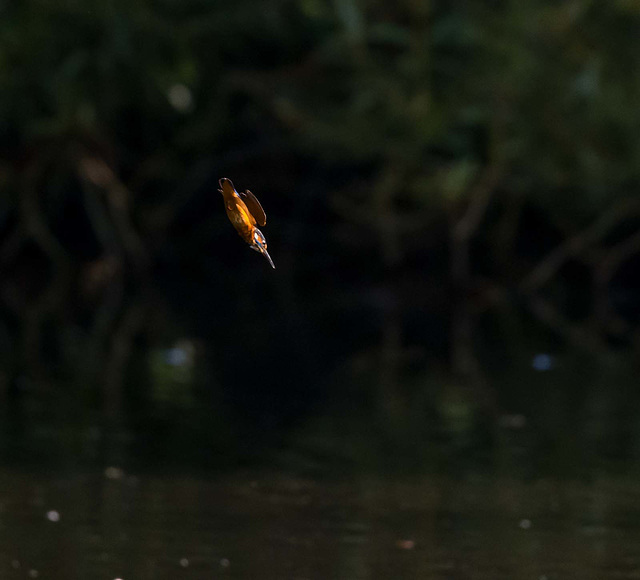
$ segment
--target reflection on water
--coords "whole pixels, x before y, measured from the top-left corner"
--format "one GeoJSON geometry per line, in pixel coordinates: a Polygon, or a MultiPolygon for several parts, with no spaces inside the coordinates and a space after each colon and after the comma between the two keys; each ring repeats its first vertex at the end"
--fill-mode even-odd
{"type": "Polygon", "coordinates": [[[634,466],[640,457],[635,366],[616,358],[603,365],[526,356],[517,375],[492,373],[503,411],[484,423],[472,396],[454,382],[438,377],[421,385],[428,398],[395,398],[387,416],[359,401],[355,389],[335,398],[327,412],[308,418],[279,441],[274,438],[258,460],[242,451],[259,445],[264,429],[241,441],[225,433],[223,414],[214,415],[215,405],[196,405],[185,384],[199,376],[197,368],[183,365],[198,354],[179,343],[149,360],[155,379],[148,420],[113,433],[74,419],[71,404],[33,406],[28,395],[7,414],[6,437],[0,444],[0,580],[28,578],[130,580],[183,579],[454,579],[602,580],[640,577],[640,479],[634,466]]]}
{"type": "Polygon", "coordinates": [[[250,472],[219,477],[134,474],[111,467],[104,472],[54,476],[8,468],[0,472],[0,578],[117,579],[125,580],[230,578],[265,579],[531,579],[535,580],[637,578],[640,573],[640,485],[626,478],[609,476],[588,482],[542,479],[526,482],[510,478],[478,476],[458,478],[440,475],[389,479],[370,476],[346,477],[322,481],[279,473],[250,472]]]}

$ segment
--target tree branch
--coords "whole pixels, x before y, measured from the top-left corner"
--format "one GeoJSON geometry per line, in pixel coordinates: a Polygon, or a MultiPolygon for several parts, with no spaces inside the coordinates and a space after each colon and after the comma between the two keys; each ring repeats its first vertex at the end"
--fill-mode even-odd
{"type": "Polygon", "coordinates": [[[603,238],[617,225],[630,217],[640,215],[640,200],[627,198],[622,200],[607,211],[590,226],[584,230],[568,238],[539,262],[521,283],[520,287],[523,292],[530,293],[547,283],[569,259],[578,255],[603,238]]]}
{"type": "Polygon", "coordinates": [[[102,189],[105,193],[112,218],[115,224],[119,239],[126,253],[132,260],[138,273],[143,276],[147,274],[150,268],[150,258],[142,240],[132,222],[129,210],[131,195],[127,188],[118,178],[108,165],[101,159],[89,156],[85,156],[80,159],[78,167],[80,176],[87,182],[102,189]]]}

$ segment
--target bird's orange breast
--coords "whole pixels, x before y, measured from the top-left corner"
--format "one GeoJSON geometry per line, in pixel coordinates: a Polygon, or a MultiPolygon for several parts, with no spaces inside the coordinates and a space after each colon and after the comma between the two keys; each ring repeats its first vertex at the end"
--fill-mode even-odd
{"type": "Polygon", "coordinates": [[[247,243],[251,244],[252,242],[256,221],[241,200],[239,198],[233,199],[225,200],[225,208],[229,219],[236,230],[239,234],[247,243]]]}

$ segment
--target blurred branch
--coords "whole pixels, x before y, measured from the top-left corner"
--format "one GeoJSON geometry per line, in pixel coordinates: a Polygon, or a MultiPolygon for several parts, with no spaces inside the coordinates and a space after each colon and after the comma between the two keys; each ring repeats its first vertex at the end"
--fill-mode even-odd
{"type": "Polygon", "coordinates": [[[504,170],[501,164],[493,163],[487,167],[476,184],[469,192],[467,196],[470,200],[465,212],[453,227],[452,232],[453,239],[461,242],[468,241],[475,233],[485,215],[487,209],[497,185],[503,174],[504,170]]]}
{"type": "Polygon", "coordinates": [[[496,262],[502,265],[503,271],[508,268],[508,263],[514,259],[514,244],[518,234],[518,229],[524,207],[524,196],[513,192],[511,195],[505,196],[505,205],[499,222],[495,229],[495,234],[493,238],[493,243],[496,262]]]}
{"type": "Polygon", "coordinates": [[[640,230],[622,242],[614,246],[607,251],[604,258],[597,269],[599,273],[599,278],[608,282],[623,263],[635,254],[640,252],[640,230]]]}
{"type": "Polygon", "coordinates": [[[106,253],[118,257],[119,262],[124,262],[124,252],[118,240],[118,234],[112,223],[102,202],[97,193],[96,189],[84,181],[84,202],[87,214],[94,233],[106,253]]]}
{"type": "Polygon", "coordinates": [[[536,265],[529,275],[521,282],[520,289],[526,293],[530,293],[547,283],[569,259],[576,256],[606,236],[615,226],[631,217],[640,215],[640,200],[628,198],[620,201],[607,211],[589,227],[577,234],[570,237],[556,249],[551,252],[536,265]]]}
{"type": "Polygon", "coordinates": [[[399,233],[396,224],[397,220],[391,219],[395,216],[394,199],[401,186],[404,176],[404,167],[392,162],[388,162],[378,175],[375,182],[372,195],[372,210],[375,217],[375,222],[378,232],[383,262],[386,266],[393,266],[401,260],[401,251],[399,233]]]}
{"type": "Polygon", "coordinates": [[[67,271],[71,265],[71,261],[63,247],[50,230],[46,218],[38,200],[37,182],[42,170],[41,166],[26,169],[26,182],[20,197],[20,212],[22,220],[25,225],[27,233],[50,259],[56,267],[67,271]]]}
{"type": "Polygon", "coordinates": [[[133,342],[143,325],[147,311],[146,301],[141,299],[132,303],[127,309],[121,319],[114,333],[111,348],[104,373],[104,408],[107,421],[110,427],[116,427],[123,417],[122,399],[126,365],[133,351],[133,342]]]}
{"type": "MultiPolygon", "coordinates": [[[[102,290],[99,304],[95,307],[88,336],[85,347],[87,365],[84,370],[83,379],[89,384],[94,384],[96,380],[100,378],[106,367],[106,351],[108,347],[108,339],[114,328],[125,297],[125,287],[122,270],[118,265],[114,264],[115,275],[109,280],[107,285],[102,290]]],[[[109,260],[110,256],[104,259],[109,260]]]]}
{"type": "MultiPolygon", "coordinates": [[[[149,274],[151,261],[141,238],[134,226],[130,215],[131,195],[129,191],[107,164],[101,158],[84,156],[79,160],[78,168],[81,178],[92,185],[100,188],[104,191],[117,232],[119,240],[126,253],[131,259],[138,275],[145,277],[149,274]]],[[[94,212],[94,217],[99,215],[94,212]]]]}
{"type": "Polygon", "coordinates": [[[583,325],[579,325],[573,324],[567,319],[547,301],[539,296],[532,296],[527,303],[531,311],[536,317],[539,320],[565,339],[568,343],[593,353],[601,353],[606,349],[606,345],[602,339],[597,333],[583,325]]]}
{"type": "Polygon", "coordinates": [[[462,376],[473,377],[478,376],[479,366],[473,347],[473,317],[468,297],[471,282],[470,251],[469,243],[483,219],[497,185],[503,173],[503,165],[494,162],[486,168],[474,187],[468,192],[469,202],[465,212],[451,227],[451,251],[450,264],[453,287],[458,299],[454,307],[452,322],[452,367],[455,373],[462,376]]]}
{"type": "Polygon", "coordinates": [[[18,224],[13,230],[9,236],[4,242],[0,248],[0,264],[5,264],[9,262],[17,255],[23,244],[27,240],[28,235],[23,224],[18,224]]]}
{"type": "Polygon", "coordinates": [[[377,355],[377,402],[377,410],[381,414],[385,424],[396,422],[404,416],[403,410],[400,374],[401,370],[401,359],[403,351],[402,344],[402,325],[396,312],[387,312],[385,318],[385,322],[383,327],[380,348],[377,355]]]}
{"type": "Polygon", "coordinates": [[[40,365],[40,338],[42,323],[47,314],[52,312],[64,302],[71,280],[72,262],[63,247],[50,229],[38,198],[38,183],[45,166],[42,162],[36,162],[27,168],[25,172],[25,181],[20,198],[20,215],[28,236],[34,241],[51,262],[51,281],[28,310],[24,321],[23,332],[24,349],[27,362],[32,369],[38,369],[40,365]]]}
{"type": "Polygon", "coordinates": [[[614,275],[623,263],[635,254],[640,253],[640,230],[625,240],[608,249],[600,260],[594,266],[594,314],[597,321],[602,325],[612,326],[620,332],[628,326],[621,318],[612,316],[608,287],[614,275]]]}

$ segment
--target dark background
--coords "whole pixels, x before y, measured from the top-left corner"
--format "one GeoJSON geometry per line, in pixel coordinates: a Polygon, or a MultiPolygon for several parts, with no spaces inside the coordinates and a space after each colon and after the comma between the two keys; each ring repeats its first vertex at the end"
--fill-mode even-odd
{"type": "Polygon", "coordinates": [[[274,0],[222,2],[198,0],[18,1],[0,1],[0,452],[4,461],[203,466],[208,469],[263,461],[313,471],[328,465],[428,469],[453,455],[491,465],[506,450],[525,448],[532,454],[524,472],[549,464],[577,470],[585,456],[596,462],[640,458],[637,376],[640,344],[640,75],[640,10],[635,2],[274,0]],[[244,244],[228,222],[216,183],[223,176],[258,195],[269,217],[264,231],[276,270],[244,244]]]}

